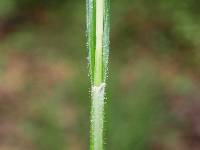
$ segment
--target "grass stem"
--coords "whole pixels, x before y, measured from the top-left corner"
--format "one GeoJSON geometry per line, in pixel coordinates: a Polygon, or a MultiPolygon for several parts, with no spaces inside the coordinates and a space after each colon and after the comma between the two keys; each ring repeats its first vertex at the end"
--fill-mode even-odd
{"type": "Polygon", "coordinates": [[[91,96],[92,100],[91,111],[91,120],[90,143],[90,150],[103,150],[103,146],[104,140],[103,142],[104,122],[104,106],[106,78],[107,74],[107,70],[109,47],[109,0],[87,0],[87,35],[88,39],[89,61],[89,66],[91,81],[91,96]]]}

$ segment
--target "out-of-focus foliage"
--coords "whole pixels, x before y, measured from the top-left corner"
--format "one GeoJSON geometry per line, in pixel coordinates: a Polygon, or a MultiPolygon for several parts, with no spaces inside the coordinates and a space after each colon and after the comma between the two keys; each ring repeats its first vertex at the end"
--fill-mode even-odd
{"type": "MultiPolygon", "coordinates": [[[[106,126],[106,149],[117,150],[200,150],[199,138],[200,114],[199,90],[200,80],[200,29],[200,18],[199,1],[195,0],[158,0],[154,1],[146,0],[116,0],[111,2],[111,27],[111,54],[110,71],[108,84],[106,126]]],[[[63,0],[0,0],[0,140],[0,149],[11,150],[84,150],[88,149],[89,141],[89,109],[90,100],[88,92],[89,82],[86,58],[87,54],[85,34],[86,24],[85,1],[63,0]]]]}
{"type": "Polygon", "coordinates": [[[1,1],[0,2],[0,17],[2,17],[9,14],[11,12],[15,10],[15,4],[13,0],[3,0],[1,1]]]}

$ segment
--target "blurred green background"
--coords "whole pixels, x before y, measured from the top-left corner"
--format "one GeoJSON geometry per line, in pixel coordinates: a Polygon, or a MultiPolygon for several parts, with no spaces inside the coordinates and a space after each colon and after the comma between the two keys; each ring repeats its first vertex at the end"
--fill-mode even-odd
{"type": "MultiPolygon", "coordinates": [[[[116,0],[111,2],[111,37],[110,70],[107,89],[106,110],[106,119],[105,146],[107,150],[200,150],[200,144],[200,46],[200,0],[154,0],[116,0]]],[[[89,112],[90,108],[89,85],[87,62],[86,38],[85,34],[86,26],[85,0],[0,0],[0,150],[89,150],[89,112]]]]}

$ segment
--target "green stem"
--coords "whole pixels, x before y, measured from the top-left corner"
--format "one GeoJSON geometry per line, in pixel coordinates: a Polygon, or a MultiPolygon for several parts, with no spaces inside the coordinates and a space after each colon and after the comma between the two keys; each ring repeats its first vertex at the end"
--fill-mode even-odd
{"type": "Polygon", "coordinates": [[[109,46],[109,0],[87,0],[87,32],[88,40],[89,58],[90,74],[91,78],[92,90],[91,94],[92,94],[91,118],[90,144],[90,150],[103,150],[103,146],[104,140],[103,142],[104,122],[104,112],[105,86],[108,60],[109,46]]]}
{"type": "Polygon", "coordinates": [[[104,95],[105,87],[103,83],[103,46],[104,18],[104,0],[96,0],[96,38],[95,57],[94,76],[94,84],[92,88],[92,100],[91,129],[91,150],[103,150],[103,136],[104,108],[104,95]]]}
{"type": "Polygon", "coordinates": [[[96,0],[96,45],[95,62],[95,69],[94,80],[94,84],[95,86],[99,86],[102,82],[103,78],[103,34],[104,30],[103,26],[104,20],[104,0],[96,0]]]}

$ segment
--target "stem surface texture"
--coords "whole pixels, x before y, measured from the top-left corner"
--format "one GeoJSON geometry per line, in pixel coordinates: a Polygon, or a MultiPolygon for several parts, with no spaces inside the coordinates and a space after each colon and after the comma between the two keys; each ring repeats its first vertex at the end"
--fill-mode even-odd
{"type": "Polygon", "coordinates": [[[89,69],[91,81],[91,96],[92,100],[91,107],[91,119],[90,142],[90,150],[103,150],[104,140],[103,142],[104,136],[103,138],[104,132],[104,118],[105,90],[108,66],[109,48],[109,29],[110,31],[109,25],[110,27],[109,20],[109,0],[87,0],[87,38],[88,40],[87,44],[89,53],[88,59],[89,63],[89,69]]]}

